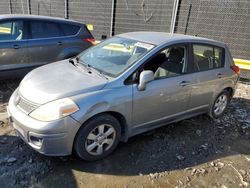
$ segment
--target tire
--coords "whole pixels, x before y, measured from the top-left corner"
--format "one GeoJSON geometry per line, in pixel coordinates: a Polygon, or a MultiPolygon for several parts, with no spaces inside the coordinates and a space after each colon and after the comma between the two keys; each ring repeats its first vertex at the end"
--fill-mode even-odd
{"type": "Polygon", "coordinates": [[[224,91],[222,92],[217,96],[212,105],[210,109],[209,114],[211,118],[216,119],[222,117],[225,112],[226,109],[230,101],[230,95],[228,91],[224,91]]]}
{"type": "Polygon", "coordinates": [[[74,145],[74,149],[77,155],[81,158],[88,161],[92,161],[101,159],[107,156],[112,153],[117,146],[119,142],[121,135],[121,129],[119,121],[114,117],[112,115],[104,114],[95,117],[91,119],[85,124],[81,127],[76,136],[74,145]]]}

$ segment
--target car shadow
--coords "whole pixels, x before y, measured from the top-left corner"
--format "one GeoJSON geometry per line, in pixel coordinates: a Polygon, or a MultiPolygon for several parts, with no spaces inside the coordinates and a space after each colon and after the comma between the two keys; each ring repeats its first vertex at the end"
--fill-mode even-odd
{"type": "Polygon", "coordinates": [[[249,139],[250,125],[249,112],[245,109],[250,109],[250,101],[242,98],[234,98],[226,113],[221,119],[213,120],[206,115],[202,115],[157,129],[150,132],[135,136],[126,143],[120,143],[118,147],[113,154],[102,160],[91,162],[83,161],[74,156],[66,157],[63,160],[58,158],[53,158],[53,162],[55,166],[53,177],[49,175],[43,179],[43,185],[48,186],[54,185],[64,187],[73,186],[77,183],[75,172],[80,172],[94,174],[121,176],[132,176],[141,174],[146,175],[153,173],[169,172],[175,170],[184,169],[229,156],[240,154],[250,155],[250,143],[249,139]],[[59,181],[62,173],[65,180],[63,183],[59,181]]]}
{"type": "Polygon", "coordinates": [[[10,80],[0,80],[0,103],[4,103],[8,102],[9,99],[11,95],[18,86],[21,81],[20,79],[14,79],[10,80]]]}
{"type": "MultiPolygon", "coordinates": [[[[77,187],[75,178],[73,171],[95,174],[100,174],[120,176],[130,176],[142,174],[147,175],[151,173],[158,173],[162,172],[188,168],[217,159],[232,155],[241,154],[250,155],[249,135],[250,127],[250,118],[248,123],[244,122],[244,118],[249,117],[245,109],[250,108],[250,101],[242,98],[234,98],[226,113],[221,119],[213,120],[205,115],[199,116],[173,124],[130,138],[127,143],[120,143],[118,147],[113,154],[102,160],[91,162],[84,161],[75,156],[63,157],[47,157],[39,154],[30,148],[15,136],[0,136],[1,141],[3,137],[7,137],[8,143],[13,143],[14,146],[18,145],[22,145],[23,150],[15,153],[17,159],[22,157],[27,161],[19,161],[21,166],[29,160],[28,156],[32,156],[37,160],[45,164],[49,161],[53,170],[46,173],[42,180],[42,185],[46,186],[77,187]],[[240,105],[241,108],[236,107],[235,104],[240,105]]],[[[2,150],[0,156],[4,157],[3,153],[10,153],[14,148],[8,147],[6,152],[2,150]]],[[[38,176],[42,174],[38,173],[38,176]]]]}
{"type": "MultiPolygon", "coordinates": [[[[17,152],[16,155],[23,156],[33,156],[37,159],[45,163],[49,161],[50,165],[48,172],[43,175],[40,183],[46,187],[77,187],[77,181],[75,176],[75,172],[106,175],[123,176],[132,176],[141,174],[146,175],[153,173],[167,172],[175,170],[188,168],[214,160],[238,154],[250,155],[250,100],[243,98],[233,98],[224,116],[218,120],[213,120],[206,115],[202,115],[176,123],[165,126],[143,134],[132,137],[127,143],[120,143],[114,153],[102,160],[91,162],[87,162],[80,159],[74,155],[67,157],[46,157],[37,153],[27,146],[23,144],[22,147],[27,149],[17,152]]],[[[2,135],[0,138],[7,137],[9,143],[22,143],[16,136],[6,136],[2,135]]],[[[0,157],[6,152],[1,151],[0,157]]],[[[11,146],[6,153],[11,152],[11,146]]]]}

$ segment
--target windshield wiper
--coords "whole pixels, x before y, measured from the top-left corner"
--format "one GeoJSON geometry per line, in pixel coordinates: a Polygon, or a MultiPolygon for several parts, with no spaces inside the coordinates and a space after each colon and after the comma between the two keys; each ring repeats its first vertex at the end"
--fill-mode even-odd
{"type": "Polygon", "coordinates": [[[71,58],[70,57],[69,62],[75,66],[77,66],[79,63],[79,57],[75,57],[77,58],[71,58]]]}
{"type": "Polygon", "coordinates": [[[73,64],[74,66],[79,67],[79,65],[83,65],[80,67],[84,67],[87,71],[88,73],[92,73],[86,64],[87,63],[80,63],[80,61],[79,57],[75,57],[77,58],[73,58],[69,59],[69,62],[73,64]]]}
{"type": "Polygon", "coordinates": [[[82,65],[82,67],[84,67],[90,75],[92,72],[91,70],[93,70],[99,74],[101,76],[106,79],[107,79],[109,78],[105,76],[102,71],[101,71],[86,63],[81,61],[81,63],[79,57],[74,58],[76,59],[73,58],[69,59],[69,62],[73,64],[73,65],[77,67],[77,66],[82,65]]]}
{"type": "Polygon", "coordinates": [[[75,65],[75,63],[74,59],[70,58],[72,59],[69,59],[69,62],[74,65],[75,65]]]}
{"type": "Polygon", "coordinates": [[[93,70],[97,72],[99,75],[108,80],[108,76],[107,78],[104,73],[98,69],[90,65],[85,63],[85,64],[88,68],[93,70]]]}

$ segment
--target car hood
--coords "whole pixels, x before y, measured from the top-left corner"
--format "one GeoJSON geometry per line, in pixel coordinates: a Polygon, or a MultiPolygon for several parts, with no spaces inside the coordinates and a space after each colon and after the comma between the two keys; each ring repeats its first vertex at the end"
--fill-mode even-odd
{"type": "Polygon", "coordinates": [[[25,77],[20,84],[19,88],[19,92],[21,96],[30,101],[38,104],[42,104],[58,99],[75,95],[82,93],[90,92],[102,89],[106,85],[108,81],[104,78],[94,72],[90,74],[84,68],[73,66],[68,60],[65,60],[49,64],[36,69],[32,71],[27,75],[25,77]]]}

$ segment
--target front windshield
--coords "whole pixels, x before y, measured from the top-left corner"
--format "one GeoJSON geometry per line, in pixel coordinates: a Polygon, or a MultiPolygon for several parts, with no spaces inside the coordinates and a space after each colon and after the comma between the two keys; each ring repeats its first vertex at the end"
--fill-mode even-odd
{"type": "Polygon", "coordinates": [[[154,47],[152,44],[145,43],[130,39],[118,37],[115,37],[108,39],[94,47],[90,48],[79,55],[79,62],[87,65],[109,76],[113,77],[117,76],[123,72],[137,60],[146,53],[154,47]]]}

